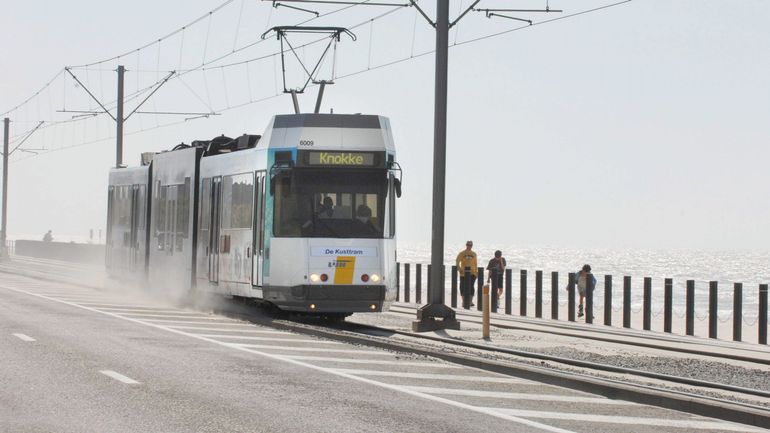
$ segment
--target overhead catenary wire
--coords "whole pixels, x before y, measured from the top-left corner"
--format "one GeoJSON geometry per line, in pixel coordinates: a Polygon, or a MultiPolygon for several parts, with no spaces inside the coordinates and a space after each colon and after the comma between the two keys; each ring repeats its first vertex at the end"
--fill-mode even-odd
{"type": "MultiPolygon", "coordinates": [[[[183,70],[182,66],[185,36],[185,32],[187,28],[203,20],[211,14],[220,10],[235,0],[228,0],[208,13],[170,33],[138,48],[126,52],[122,54],[98,61],[79,65],[69,66],[69,68],[80,69],[98,65],[122,58],[129,54],[146,48],[156,43],[160,44],[164,40],[181,33],[179,62],[176,69],[178,73],[177,76],[181,76],[199,69],[204,66],[215,63],[234,54],[249,48],[265,41],[258,39],[232,51],[219,56],[195,68],[187,70],[183,70]]],[[[64,76],[65,68],[63,68],[40,89],[21,103],[5,112],[0,114],[2,116],[12,113],[28,103],[37,96],[45,89],[49,87],[58,77],[64,76]]],[[[354,7],[358,5],[367,3],[368,0],[345,6],[323,14],[317,17],[313,17],[300,22],[295,25],[302,25],[314,20],[335,14],[354,7]]],[[[62,108],[66,111],[66,99],[67,95],[66,86],[66,81],[63,81],[62,94],[62,108]]],[[[268,22],[268,27],[270,17],[273,13],[271,7],[268,22]]],[[[144,71],[147,72],[157,72],[155,71],[144,71]]]]}
{"type": "Polygon", "coordinates": [[[17,110],[21,107],[25,105],[37,96],[41,94],[44,90],[48,89],[53,82],[64,74],[64,69],[62,68],[43,86],[37,91],[30,96],[22,102],[14,107],[0,114],[0,116],[5,116],[17,110]]]}
{"type": "MultiPolygon", "coordinates": [[[[435,51],[433,49],[404,58],[392,61],[379,65],[369,66],[364,70],[355,71],[347,74],[336,75],[334,79],[340,79],[350,77],[372,70],[383,68],[427,55],[431,54],[435,51]]],[[[619,2],[578,12],[564,16],[536,23],[533,26],[559,21],[565,19],[570,18],[624,4],[632,0],[625,0],[619,2]]],[[[511,29],[455,43],[451,46],[463,45],[499,36],[520,30],[524,28],[529,28],[529,26],[524,26],[511,29]]],[[[250,59],[225,65],[219,65],[214,67],[221,68],[249,63],[259,59],[265,59],[268,57],[273,57],[275,66],[276,53],[271,55],[261,56],[255,59],[250,59]]],[[[225,110],[215,110],[218,111],[227,111],[251,104],[260,102],[277,97],[278,95],[268,97],[254,100],[251,99],[247,102],[229,107],[225,110]]],[[[200,66],[195,68],[187,70],[181,70],[173,79],[180,79],[181,83],[185,84],[191,92],[201,99],[192,88],[188,86],[181,80],[181,76],[203,68],[200,66]]],[[[372,19],[377,19],[395,12],[396,11],[402,9],[402,7],[397,7],[374,18],[368,19],[355,26],[349,28],[353,29],[363,24],[371,22],[372,19]]],[[[367,3],[368,2],[358,2],[320,16],[330,15],[355,6],[367,3]]],[[[211,65],[233,53],[229,53],[215,58],[205,63],[207,65],[211,65]]],[[[260,40],[248,44],[235,51],[236,52],[257,44],[261,42],[260,40]]],[[[162,124],[146,130],[156,129],[160,127],[170,126],[170,124],[162,124]]],[[[314,17],[304,21],[303,23],[317,19],[314,17]]],[[[64,106],[66,106],[66,96],[62,98],[64,106]]],[[[209,108],[212,114],[215,112],[209,103],[209,108]]],[[[79,147],[73,145],[64,147],[62,149],[66,148],[79,147]]],[[[75,119],[64,121],[66,124],[75,120],[75,119]]],[[[125,135],[132,135],[138,132],[130,132],[125,135]]],[[[30,154],[27,158],[37,156],[30,154]]],[[[274,79],[277,80],[277,75],[274,73],[274,79]]],[[[66,86],[63,94],[66,95],[66,86]]],[[[57,75],[62,75],[60,71],[57,75]]],[[[35,96],[28,98],[31,100],[35,96]]],[[[275,81],[276,86],[277,88],[277,81],[275,81]]],[[[181,61],[181,53],[180,55],[180,63],[181,61]]],[[[91,64],[82,66],[90,66],[91,64]]],[[[324,38],[314,42],[325,39],[324,38]]]]}
{"type": "Polygon", "coordinates": [[[190,27],[204,20],[204,19],[221,10],[234,1],[235,0],[226,0],[218,6],[207,13],[187,24],[159,38],[134,49],[130,50],[118,55],[93,62],[79,65],[71,65],[70,68],[79,68],[93,66],[117,60],[134,52],[142,50],[171,37],[172,37],[190,27]]]}

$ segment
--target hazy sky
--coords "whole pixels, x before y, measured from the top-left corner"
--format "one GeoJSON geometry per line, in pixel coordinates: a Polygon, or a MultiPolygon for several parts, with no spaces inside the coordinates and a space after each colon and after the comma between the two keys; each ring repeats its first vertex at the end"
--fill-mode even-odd
{"type": "MultiPolygon", "coordinates": [[[[767,249],[770,242],[770,77],[770,1],[636,0],[625,4],[472,42],[467,41],[522,26],[519,22],[472,12],[451,31],[450,48],[447,208],[448,249],[467,238],[488,243],[592,247],[767,249]]],[[[47,122],[22,145],[41,154],[14,152],[10,169],[9,235],[87,235],[89,229],[105,227],[107,170],[114,162],[114,122],[105,115],[56,125],[74,115],[56,110],[92,110],[96,106],[62,69],[132,52],[122,58],[72,71],[96,95],[108,103],[115,99],[116,64],[126,65],[126,94],[145,88],[173,70],[184,72],[210,62],[208,71],[194,70],[168,82],[141,109],[148,111],[218,112],[218,116],[184,121],[187,116],[134,114],[126,124],[124,162],[135,166],[141,152],[168,149],[179,142],[262,132],[272,114],[292,112],[290,97],[280,94],[280,57],[270,56],[280,48],[275,38],[260,42],[259,35],[271,26],[296,24],[314,15],[252,0],[234,0],[207,18],[158,43],[151,44],[219,6],[224,0],[105,1],[97,0],[9,2],[0,17],[3,53],[0,57],[0,111],[10,110],[42,88],[40,94],[10,114],[12,143],[41,120],[47,122]],[[228,65],[265,56],[248,64],[228,65]]],[[[433,134],[433,54],[419,56],[435,46],[431,29],[412,7],[369,21],[393,8],[356,6],[306,24],[354,27],[357,41],[343,40],[338,46],[334,67],[335,85],[327,88],[323,111],[378,114],[390,117],[404,178],[404,194],[398,205],[399,240],[430,241],[433,134]]],[[[539,22],[610,4],[614,1],[550,0],[550,7],[564,9],[564,14],[515,14],[539,22]]],[[[546,1],[482,0],[477,8],[543,8],[546,1]]],[[[312,110],[317,88],[309,88],[300,100],[303,110],[312,110]]],[[[298,51],[308,62],[323,48],[319,43],[298,51]]],[[[290,86],[297,85],[299,65],[288,62],[290,86]]],[[[322,78],[332,77],[331,57],[322,68],[322,78]]],[[[303,5],[325,14],[340,7],[303,5]]],[[[452,17],[470,3],[451,2],[452,17]]],[[[424,8],[433,16],[435,2],[424,0],[424,8]]],[[[126,104],[129,113],[147,92],[126,104]]]]}

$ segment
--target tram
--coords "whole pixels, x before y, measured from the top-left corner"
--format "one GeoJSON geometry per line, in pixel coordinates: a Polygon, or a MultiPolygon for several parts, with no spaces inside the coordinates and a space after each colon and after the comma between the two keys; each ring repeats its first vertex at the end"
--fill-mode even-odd
{"type": "Polygon", "coordinates": [[[275,115],[262,135],[244,135],[234,140],[223,136],[205,141],[195,141],[155,155],[143,167],[111,169],[109,178],[106,264],[110,275],[120,279],[143,279],[154,290],[200,291],[234,297],[259,299],[287,311],[340,315],[388,310],[396,295],[396,199],[401,193],[401,176],[388,118],[374,115],[316,114],[275,115]]]}

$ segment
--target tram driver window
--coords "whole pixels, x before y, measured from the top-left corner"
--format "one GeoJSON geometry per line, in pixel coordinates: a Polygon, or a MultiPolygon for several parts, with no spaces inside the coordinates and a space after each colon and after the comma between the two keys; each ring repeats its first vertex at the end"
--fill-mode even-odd
{"type": "Polygon", "coordinates": [[[317,172],[309,171],[296,171],[291,182],[276,182],[274,218],[275,235],[281,237],[326,237],[349,238],[383,238],[388,178],[380,171],[354,172],[349,171],[317,172]]]}

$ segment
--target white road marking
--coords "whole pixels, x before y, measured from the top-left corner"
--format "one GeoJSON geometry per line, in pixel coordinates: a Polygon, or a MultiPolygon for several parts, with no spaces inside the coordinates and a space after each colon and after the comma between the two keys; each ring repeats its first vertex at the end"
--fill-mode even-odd
{"type": "MultiPolygon", "coordinates": [[[[116,313],[112,313],[94,308],[93,310],[129,320],[135,320],[142,323],[155,323],[160,324],[157,326],[164,326],[163,324],[177,324],[211,325],[224,326],[241,326],[253,328],[253,324],[238,323],[230,322],[220,322],[212,323],[211,321],[207,322],[201,322],[178,320],[147,319],[134,319],[124,315],[120,315],[116,313]]],[[[87,309],[91,307],[83,307],[87,309]]],[[[71,305],[77,305],[76,303],[71,305]]]]}
{"type": "Polygon", "coordinates": [[[111,370],[102,370],[99,372],[114,379],[127,384],[139,384],[140,382],[134,380],[128,377],[111,370]]]}
{"type": "Polygon", "coordinates": [[[211,320],[220,320],[224,317],[206,315],[198,313],[188,313],[166,314],[135,313],[127,313],[119,312],[116,314],[133,317],[133,316],[140,317],[147,317],[170,318],[188,319],[211,320]]]}
{"type": "Polygon", "coordinates": [[[599,397],[566,396],[562,395],[538,394],[532,394],[505,392],[485,391],[462,389],[431,387],[417,386],[406,386],[408,389],[429,394],[444,394],[458,396],[480,397],[504,399],[561,402],[588,403],[594,404],[617,405],[636,405],[636,403],[620,400],[615,400],[599,397]]]}
{"type": "Polygon", "coordinates": [[[168,327],[176,329],[199,330],[225,332],[253,333],[262,334],[291,335],[294,335],[288,332],[273,330],[266,330],[244,329],[237,329],[215,328],[202,327],[188,326],[170,326],[168,327]]]}
{"type": "MultiPolygon", "coordinates": [[[[324,347],[296,347],[272,345],[249,344],[233,343],[225,343],[229,346],[246,348],[265,349],[271,349],[285,351],[315,352],[330,353],[362,354],[386,356],[393,356],[393,354],[388,352],[350,349],[332,349],[324,347]]],[[[286,355],[278,355],[282,357],[286,355]]]]}
{"type": "Polygon", "coordinates": [[[53,293],[49,294],[45,293],[40,293],[41,295],[53,297],[64,300],[72,302],[87,302],[96,301],[104,299],[104,296],[90,296],[86,297],[81,295],[66,294],[58,293],[53,293]]]}
{"type": "Polygon", "coordinates": [[[397,364],[399,366],[411,366],[433,368],[459,369],[463,367],[457,365],[437,363],[438,362],[418,362],[402,361],[397,359],[387,360],[370,360],[366,359],[344,358],[325,357],[313,356],[307,356],[285,355],[286,358],[305,361],[315,361],[336,362],[345,363],[368,364],[391,365],[397,364]]]}
{"type": "Polygon", "coordinates": [[[597,415],[578,413],[552,412],[541,411],[497,408],[487,408],[518,417],[531,418],[553,419],[599,423],[657,426],[675,428],[696,429],[706,430],[710,429],[728,431],[751,432],[760,432],[765,430],[756,429],[750,426],[716,421],[712,421],[690,420],[686,419],[680,420],[673,420],[658,418],[597,415]]]}
{"type": "Polygon", "coordinates": [[[22,340],[28,342],[32,342],[36,341],[35,339],[24,334],[18,333],[14,333],[13,335],[22,340]]]}
{"type": "Polygon", "coordinates": [[[440,374],[414,373],[384,371],[329,368],[332,371],[345,373],[350,375],[377,376],[406,378],[438,380],[459,381],[466,381],[490,383],[529,384],[533,384],[534,382],[522,379],[503,377],[479,376],[440,374]]]}
{"type": "Polygon", "coordinates": [[[135,308],[138,309],[153,310],[159,308],[156,306],[149,305],[145,306],[143,305],[127,304],[120,304],[97,302],[81,302],[80,305],[94,306],[98,308],[105,307],[135,308]]]}
{"type": "Polygon", "coordinates": [[[138,313],[152,313],[159,314],[163,313],[180,314],[193,314],[200,315],[206,313],[179,310],[171,309],[156,308],[152,309],[148,308],[140,308],[118,307],[113,307],[108,306],[104,307],[97,307],[100,309],[105,311],[109,311],[118,313],[122,313],[124,312],[129,313],[133,312],[138,313]]]}
{"type": "Polygon", "coordinates": [[[333,341],[321,340],[308,339],[294,338],[281,338],[265,337],[247,336],[231,335],[209,334],[192,334],[199,336],[207,338],[223,338],[238,339],[262,341],[296,342],[309,343],[327,344],[338,345],[343,343],[333,341]]]}
{"type": "MultiPolygon", "coordinates": [[[[433,401],[510,421],[542,430],[557,433],[577,433],[572,431],[529,420],[525,418],[504,413],[499,410],[476,406],[409,389],[405,386],[390,384],[354,375],[342,370],[327,368],[287,358],[283,356],[260,351],[250,347],[224,342],[175,329],[157,323],[126,317],[89,307],[55,299],[15,288],[0,286],[0,288],[26,294],[97,313],[159,329],[229,348],[275,360],[282,361],[303,367],[391,390],[428,400],[433,401]]],[[[726,423],[718,423],[723,426],[735,426],[736,424],[726,423]]],[[[741,426],[745,430],[746,426],[741,426]]]]}

